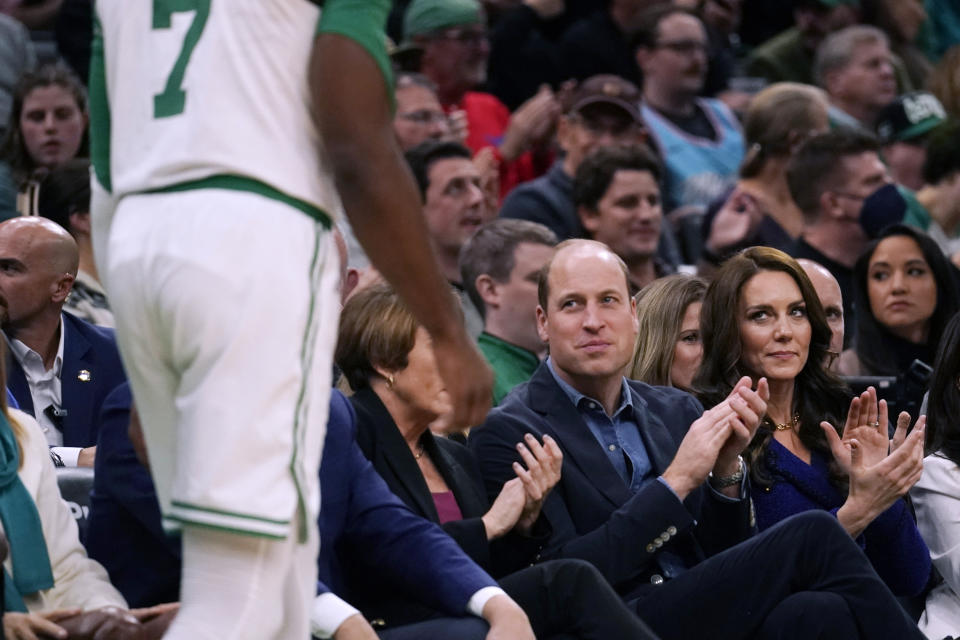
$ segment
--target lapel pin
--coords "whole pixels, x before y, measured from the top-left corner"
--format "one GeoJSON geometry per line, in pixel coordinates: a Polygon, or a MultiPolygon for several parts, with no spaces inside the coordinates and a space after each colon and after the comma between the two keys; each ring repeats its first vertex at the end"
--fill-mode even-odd
{"type": "Polygon", "coordinates": [[[77,378],[80,381],[85,383],[91,381],[91,374],[89,370],[83,369],[78,373],[77,378]]]}

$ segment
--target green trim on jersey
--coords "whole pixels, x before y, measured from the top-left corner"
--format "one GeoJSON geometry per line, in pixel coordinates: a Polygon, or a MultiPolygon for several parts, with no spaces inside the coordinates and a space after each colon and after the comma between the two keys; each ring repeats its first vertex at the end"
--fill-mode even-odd
{"type": "Polygon", "coordinates": [[[323,7],[316,33],[334,33],[348,37],[364,47],[373,58],[383,74],[393,108],[393,77],[392,66],[386,50],[386,42],[385,23],[391,7],[391,0],[328,0],[323,7]]]}
{"type": "Polygon", "coordinates": [[[326,229],[331,229],[332,223],[330,216],[323,210],[305,201],[293,197],[257,180],[248,177],[224,174],[172,185],[143,192],[148,194],[159,193],[171,193],[202,189],[221,189],[254,193],[281,202],[306,214],[318,222],[326,229]]]}
{"type": "Polygon", "coordinates": [[[107,192],[112,192],[110,160],[110,148],[111,120],[106,88],[106,76],[102,28],[99,19],[95,17],[88,84],[89,90],[90,138],[90,153],[96,179],[107,192]]]}
{"type": "Polygon", "coordinates": [[[291,524],[290,520],[277,520],[223,510],[209,508],[178,501],[173,501],[168,513],[164,515],[165,520],[181,524],[187,524],[247,535],[263,537],[274,539],[284,539],[288,536],[291,524]]]}

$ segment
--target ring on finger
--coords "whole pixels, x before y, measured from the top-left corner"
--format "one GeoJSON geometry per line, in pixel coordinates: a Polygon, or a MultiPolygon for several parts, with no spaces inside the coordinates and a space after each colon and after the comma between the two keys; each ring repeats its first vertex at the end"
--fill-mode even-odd
{"type": "Polygon", "coordinates": [[[876,428],[878,428],[880,427],[880,422],[878,421],[876,421],[872,423],[869,425],[876,428]]]}

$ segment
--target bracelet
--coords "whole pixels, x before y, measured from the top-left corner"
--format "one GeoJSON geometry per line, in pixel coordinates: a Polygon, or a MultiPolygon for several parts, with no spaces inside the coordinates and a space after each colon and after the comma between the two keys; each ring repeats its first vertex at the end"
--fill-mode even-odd
{"type": "Polygon", "coordinates": [[[714,476],[712,470],[708,475],[708,479],[712,487],[716,489],[721,489],[739,484],[743,481],[745,474],[746,466],[742,456],[738,456],[739,470],[732,475],[720,477],[714,476]]]}

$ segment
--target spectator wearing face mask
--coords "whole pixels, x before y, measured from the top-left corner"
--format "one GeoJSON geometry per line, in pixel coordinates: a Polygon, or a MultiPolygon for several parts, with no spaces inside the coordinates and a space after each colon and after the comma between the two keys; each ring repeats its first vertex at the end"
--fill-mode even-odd
{"type": "Polygon", "coordinates": [[[787,168],[786,178],[792,197],[803,214],[803,228],[800,237],[789,252],[795,258],[808,258],[826,267],[838,281],[844,302],[845,332],[849,339],[854,334],[853,281],[853,268],[856,261],[866,248],[869,240],[885,227],[902,220],[906,205],[880,158],[878,142],[872,136],[849,129],[840,129],[815,136],[808,140],[797,150],[787,168]]]}

